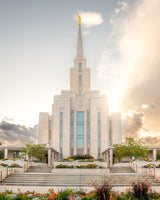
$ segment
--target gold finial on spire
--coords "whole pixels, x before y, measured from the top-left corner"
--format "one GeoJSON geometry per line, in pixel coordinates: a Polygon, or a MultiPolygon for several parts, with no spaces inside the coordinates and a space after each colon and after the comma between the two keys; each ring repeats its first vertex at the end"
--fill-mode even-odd
{"type": "Polygon", "coordinates": [[[78,15],[78,11],[77,14],[79,25],[81,25],[81,18],[79,14],[78,15]]]}

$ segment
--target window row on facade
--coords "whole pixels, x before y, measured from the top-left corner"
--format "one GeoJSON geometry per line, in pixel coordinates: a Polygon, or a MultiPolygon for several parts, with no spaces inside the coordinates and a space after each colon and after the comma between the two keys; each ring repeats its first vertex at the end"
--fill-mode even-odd
{"type": "MultiPolygon", "coordinates": [[[[77,128],[76,141],[77,150],[77,154],[81,154],[80,155],[84,154],[84,112],[80,111],[77,111],[77,119],[76,124],[77,128]]],[[[70,141],[70,145],[71,155],[75,154],[74,153],[74,117],[74,113],[72,110],[71,115],[71,126],[70,141]]],[[[62,160],[63,156],[63,112],[60,112],[60,157],[62,160]]],[[[90,151],[90,114],[91,113],[87,112],[87,139],[86,143],[87,153],[88,155],[90,151]]],[[[100,119],[100,111],[99,113],[98,111],[97,116],[98,122],[97,120],[98,128],[98,133],[97,137],[98,141],[98,157],[100,157],[101,137],[100,119]]]]}

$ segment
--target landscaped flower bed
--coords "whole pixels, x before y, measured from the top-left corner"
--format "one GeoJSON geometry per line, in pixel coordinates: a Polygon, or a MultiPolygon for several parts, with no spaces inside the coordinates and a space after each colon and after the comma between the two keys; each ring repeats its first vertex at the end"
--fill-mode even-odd
{"type": "Polygon", "coordinates": [[[0,166],[5,167],[9,166],[8,165],[3,163],[0,163],[0,166]]]}
{"type": "Polygon", "coordinates": [[[69,158],[65,158],[58,161],[59,162],[74,162],[74,161],[78,162],[76,161],[81,162],[92,162],[96,161],[100,162],[104,162],[104,160],[102,159],[90,159],[92,158],[88,159],[79,159],[79,160],[68,157],[69,158]]]}
{"type": "Polygon", "coordinates": [[[100,158],[101,159],[93,159],[95,158],[89,155],[73,155],[73,156],[61,159],[61,160],[58,161],[61,162],[72,162],[76,161],[81,162],[92,162],[96,161],[100,162],[104,162],[104,160],[100,158]]]}
{"type": "MultiPolygon", "coordinates": [[[[0,199],[5,200],[12,200],[10,199],[17,200],[27,200],[31,199],[36,200],[94,200],[98,199],[97,197],[97,193],[95,190],[88,193],[87,193],[83,191],[74,191],[71,189],[66,190],[58,192],[54,192],[54,189],[49,189],[47,193],[38,193],[34,191],[33,192],[29,191],[27,191],[24,193],[21,192],[19,188],[17,193],[13,193],[12,191],[1,192],[0,195],[0,199]]],[[[144,197],[138,198],[135,197],[134,193],[129,190],[131,189],[127,189],[126,192],[116,193],[109,193],[108,198],[105,199],[114,200],[156,200],[160,199],[160,193],[153,192],[147,193],[148,194],[144,197]]],[[[104,200],[104,198],[99,198],[102,200],[104,200]]]]}
{"type": "Polygon", "coordinates": [[[74,165],[66,165],[60,164],[55,167],[56,168],[71,168],[75,169],[73,168],[84,169],[103,169],[104,167],[96,165],[97,164],[80,165],[72,166],[74,165]]]}
{"type": "Polygon", "coordinates": [[[148,164],[141,167],[144,168],[160,168],[160,164],[157,165],[153,164],[148,164]]]}
{"type": "Polygon", "coordinates": [[[141,161],[152,162],[152,159],[150,158],[139,158],[138,161],[141,161]]]}
{"type": "Polygon", "coordinates": [[[0,159],[1,162],[1,160],[4,161],[10,160],[15,161],[28,161],[28,160],[21,158],[3,158],[5,159],[0,159]]]}
{"type": "Polygon", "coordinates": [[[16,164],[7,165],[9,164],[0,163],[0,166],[4,167],[13,168],[21,168],[23,167],[19,165],[15,163],[16,164]]]}
{"type": "Polygon", "coordinates": [[[7,167],[12,168],[21,168],[23,167],[17,164],[12,164],[7,167]]]}

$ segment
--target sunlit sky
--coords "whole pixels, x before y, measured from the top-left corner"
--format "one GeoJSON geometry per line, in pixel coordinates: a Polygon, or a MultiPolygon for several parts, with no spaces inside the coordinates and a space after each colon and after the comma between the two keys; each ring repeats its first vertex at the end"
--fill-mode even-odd
{"type": "Polygon", "coordinates": [[[77,38],[78,24],[76,20],[76,12],[78,11],[82,18],[82,23],[84,55],[91,70],[91,88],[100,90],[101,94],[107,95],[110,107],[110,111],[121,111],[124,117],[129,118],[129,125],[138,127],[133,130],[140,132],[144,136],[159,136],[160,132],[159,119],[160,121],[160,80],[159,76],[160,72],[160,11],[160,0],[103,0],[99,1],[95,0],[80,1],[74,0],[12,0],[0,0],[0,92],[0,121],[8,120],[16,124],[22,124],[28,127],[38,124],[38,120],[39,112],[50,112],[54,94],[60,94],[62,89],[69,89],[70,72],[70,68],[76,55],[77,38]]]}

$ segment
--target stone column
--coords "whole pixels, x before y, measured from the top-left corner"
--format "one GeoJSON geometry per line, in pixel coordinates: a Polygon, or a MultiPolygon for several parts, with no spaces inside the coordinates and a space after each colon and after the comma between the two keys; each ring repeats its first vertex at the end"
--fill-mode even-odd
{"type": "Polygon", "coordinates": [[[155,163],[156,159],[156,149],[153,149],[153,160],[155,163]]]}
{"type": "Polygon", "coordinates": [[[4,153],[4,158],[7,159],[8,159],[8,149],[6,147],[4,153]]]}
{"type": "Polygon", "coordinates": [[[49,147],[48,152],[48,167],[51,167],[51,149],[49,147]]]}
{"type": "Polygon", "coordinates": [[[29,160],[29,157],[27,153],[26,156],[26,160],[29,160]]]}
{"type": "Polygon", "coordinates": [[[106,155],[106,160],[108,167],[109,165],[109,152],[107,152],[106,155]]]}
{"type": "Polygon", "coordinates": [[[114,166],[113,165],[113,149],[110,149],[110,167],[114,166]]]}
{"type": "Polygon", "coordinates": [[[52,152],[52,161],[51,166],[54,167],[54,152],[52,152]]]}

